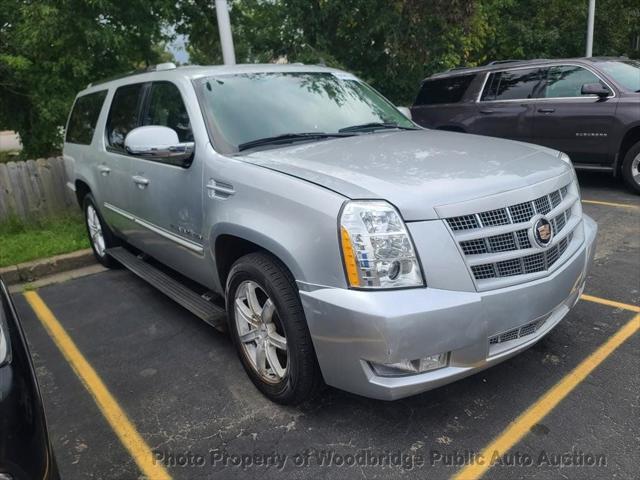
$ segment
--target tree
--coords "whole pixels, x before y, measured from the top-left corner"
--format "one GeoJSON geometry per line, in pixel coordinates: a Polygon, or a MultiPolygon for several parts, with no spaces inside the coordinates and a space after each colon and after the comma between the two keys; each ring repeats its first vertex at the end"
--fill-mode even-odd
{"type": "Polygon", "coordinates": [[[62,130],[75,94],[90,82],[147,65],[161,59],[164,54],[158,46],[168,35],[163,29],[172,14],[172,2],[132,0],[125,2],[102,0],[47,0],[43,1],[23,0],[0,0],[0,129],[18,130],[23,143],[23,155],[32,157],[48,155],[59,150],[62,130]]]}
{"type": "MultiPolygon", "coordinates": [[[[578,57],[585,55],[586,43],[587,11],[588,0],[482,0],[481,5],[483,20],[489,27],[485,50],[486,58],[503,59],[546,58],[578,57]]],[[[598,0],[596,6],[594,49],[594,55],[619,55],[640,56],[640,51],[632,49],[632,40],[636,35],[640,35],[640,3],[636,0],[598,0]]]]}

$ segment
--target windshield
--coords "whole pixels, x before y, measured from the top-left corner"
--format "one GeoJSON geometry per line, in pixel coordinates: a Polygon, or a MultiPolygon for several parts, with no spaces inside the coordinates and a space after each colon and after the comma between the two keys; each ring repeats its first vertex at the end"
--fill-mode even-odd
{"type": "Polygon", "coordinates": [[[626,89],[636,92],[640,92],[640,61],[630,60],[626,61],[609,61],[600,63],[602,69],[607,73],[619,84],[626,89]]]}
{"type": "Polygon", "coordinates": [[[369,133],[376,128],[369,124],[386,124],[380,127],[416,128],[416,126],[372,88],[350,75],[341,73],[281,72],[267,73],[229,74],[205,78],[198,81],[200,94],[208,121],[213,125],[215,147],[227,152],[237,152],[242,146],[261,139],[294,134],[304,134],[311,138],[313,133],[324,134],[338,134],[342,128],[369,125],[369,133]]]}

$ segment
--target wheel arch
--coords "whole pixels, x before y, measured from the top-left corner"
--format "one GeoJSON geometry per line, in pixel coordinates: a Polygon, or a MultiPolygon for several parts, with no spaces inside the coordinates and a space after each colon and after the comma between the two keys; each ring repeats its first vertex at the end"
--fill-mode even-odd
{"type": "Polygon", "coordinates": [[[301,267],[285,246],[260,232],[247,227],[228,223],[219,224],[211,236],[211,253],[215,262],[217,277],[221,291],[225,293],[227,278],[232,266],[239,258],[250,253],[263,252],[271,255],[284,265],[295,280],[303,280],[303,275],[301,267]]]}
{"type": "Polygon", "coordinates": [[[80,179],[76,179],[74,184],[75,186],[75,193],[78,204],[82,209],[84,198],[86,195],[92,192],[90,187],[89,187],[88,183],[80,179]]]}
{"type": "Polygon", "coordinates": [[[626,131],[620,143],[618,151],[618,158],[617,163],[616,174],[620,174],[625,157],[627,152],[638,142],[640,142],[640,122],[626,131]]]}

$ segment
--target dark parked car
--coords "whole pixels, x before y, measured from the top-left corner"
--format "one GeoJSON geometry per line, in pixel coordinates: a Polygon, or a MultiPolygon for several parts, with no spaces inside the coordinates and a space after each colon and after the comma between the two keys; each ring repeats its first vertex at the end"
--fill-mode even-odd
{"type": "Polygon", "coordinates": [[[576,168],[609,171],[616,175],[621,175],[636,192],[640,192],[640,61],[605,57],[551,60],[507,61],[493,62],[483,67],[454,69],[425,78],[412,109],[413,120],[424,127],[508,138],[547,146],[568,153],[576,168]]]}
{"type": "Polygon", "coordinates": [[[33,479],[56,480],[59,476],[48,435],[42,401],[26,341],[15,310],[5,286],[0,279],[0,468],[0,480],[29,480],[33,479]]]}

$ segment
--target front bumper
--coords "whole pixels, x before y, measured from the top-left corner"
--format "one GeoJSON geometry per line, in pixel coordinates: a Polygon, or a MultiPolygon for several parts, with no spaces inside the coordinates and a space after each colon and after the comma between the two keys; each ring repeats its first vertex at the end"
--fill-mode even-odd
{"type": "Polygon", "coordinates": [[[547,277],[531,282],[484,292],[470,292],[428,288],[373,292],[328,288],[300,292],[311,335],[325,382],[340,389],[377,399],[393,400],[429,390],[469,375],[507,359],[534,344],[550,331],[569,311],[579,299],[596,246],[597,225],[592,219],[583,215],[584,242],[561,266],[547,277]],[[451,351],[448,366],[431,372],[395,377],[382,377],[374,373],[368,362],[385,364],[415,359],[451,351]],[[494,344],[489,339],[530,325],[536,322],[532,333],[494,344]]]}

